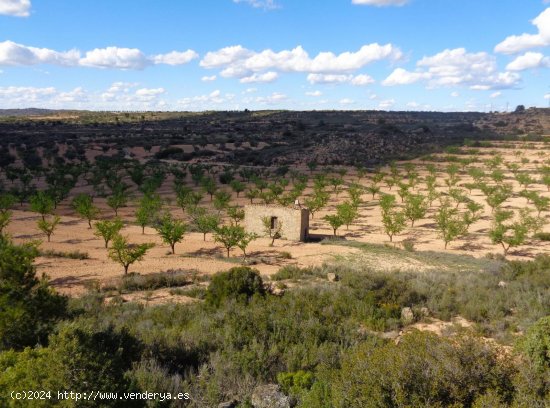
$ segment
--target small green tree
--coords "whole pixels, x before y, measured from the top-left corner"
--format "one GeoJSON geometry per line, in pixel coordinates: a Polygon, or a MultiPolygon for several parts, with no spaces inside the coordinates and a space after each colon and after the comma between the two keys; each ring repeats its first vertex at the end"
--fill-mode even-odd
{"type": "Polygon", "coordinates": [[[508,253],[510,248],[522,245],[525,241],[533,224],[533,220],[529,215],[528,211],[521,211],[518,220],[513,221],[514,215],[514,211],[498,209],[494,212],[494,216],[492,226],[489,232],[489,236],[493,244],[499,244],[502,246],[505,257],[508,253]]]}
{"type": "Polygon", "coordinates": [[[445,249],[447,249],[448,244],[457,238],[463,235],[466,231],[466,226],[457,209],[451,207],[451,205],[448,201],[444,201],[438,210],[435,217],[436,225],[440,236],[443,240],[445,244],[445,249]]]}
{"type": "Polygon", "coordinates": [[[121,208],[126,206],[128,201],[128,193],[124,190],[118,190],[114,192],[114,194],[107,198],[107,205],[113,209],[115,213],[115,217],[118,217],[118,210],[121,208]]]}
{"type": "Polygon", "coordinates": [[[124,225],[122,220],[118,218],[113,219],[115,220],[105,220],[96,222],[94,226],[95,230],[94,235],[103,238],[105,244],[105,248],[109,248],[108,247],[109,242],[120,232],[124,225]]]}
{"type": "Polygon", "coordinates": [[[259,197],[260,191],[257,189],[249,188],[246,192],[245,194],[246,198],[250,200],[250,204],[253,204],[255,199],[259,197]]]}
{"type": "Polygon", "coordinates": [[[4,230],[9,224],[11,222],[12,212],[10,211],[2,211],[4,212],[0,212],[0,235],[2,235],[4,230]]]}
{"type": "Polygon", "coordinates": [[[351,201],[354,206],[357,207],[361,204],[362,200],[361,197],[363,193],[363,187],[357,183],[354,182],[349,185],[348,192],[351,201]]]}
{"type": "Polygon", "coordinates": [[[538,212],[538,216],[540,216],[541,212],[544,211],[548,211],[550,207],[550,198],[542,196],[542,195],[536,193],[530,198],[532,198],[533,204],[538,212]]]}
{"type": "Polygon", "coordinates": [[[229,206],[226,211],[228,216],[231,220],[233,224],[237,225],[244,220],[245,216],[245,212],[243,208],[236,206],[229,206]]]}
{"type": "Polygon", "coordinates": [[[214,194],[213,204],[216,209],[220,212],[226,209],[228,206],[231,200],[231,195],[229,192],[222,190],[218,191],[214,194]]]}
{"type": "Polygon", "coordinates": [[[176,184],[174,188],[176,195],[176,200],[177,204],[182,210],[185,214],[186,209],[190,202],[189,198],[193,190],[189,187],[185,185],[180,184],[176,184]]]}
{"type": "Polygon", "coordinates": [[[227,257],[229,258],[231,249],[238,246],[239,242],[242,240],[246,233],[243,227],[235,225],[225,225],[217,228],[214,234],[214,238],[215,242],[221,243],[225,248],[227,252],[227,257]]]}
{"type": "Polygon", "coordinates": [[[467,230],[474,223],[478,221],[481,217],[483,206],[475,201],[470,200],[467,204],[467,211],[463,215],[463,220],[467,230]]]}
{"type": "Polygon", "coordinates": [[[14,206],[17,201],[17,199],[14,195],[7,193],[0,193],[0,214],[6,213],[7,212],[14,206]]]}
{"type": "Polygon", "coordinates": [[[53,215],[50,220],[46,219],[46,218],[38,220],[37,223],[38,228],[47,236],[47,241],[50,242],[50,240],[51,236],[59,223],[61,219],[58,215],[53,215]]]}
{"type": "Polygon", "coordinates": [[[163,241],[170,246],[173,255],[175,252],[175,244],[182,241],[187,229],[186,225],[181,220],[176,220],[168,213],[166,213],[155,228],[158,233],[163,241]]]}
{"type": "MultiPolygon", "coordinates": [[[[27,243],[20,245],[16,245],[8,238],[0,233],[0,350],[20,350],[26,347],[33,347],[38,344],[45,344],[49,334],[59,320],[65,317],[67,309],[67,297],[58,295],[50,286],[47,279],[43,274],[40,279],[37,275],[34,260],[38,255],[37,243],[27,243]]],[[[6,385],[6,372],[3,370],[2,388],[6,385]]],[[[25,406],[24,402],[21,406],[25,406]]]]}
{"type": "Polygon", "coordinates": [[[382,217],[382,222],[384,229],[390,240],[390,242],[393,242],[393,235],[398,234],[404,230],[406,226],[406,217],[404,212],[396,210],[396,199],[394,195],[389,194],[385,194],[381,196],[380,202],[382,217]]]}
{"type": "Polygon", "coordinates": [[[162,206],[162,200],[158,194],[152,193],[154,194],[148,194],[142,197],[139,202],[136,211],[135,215],[137,223],[142,227],[142,236],[145,231],[145,227],[154,223],[157,219],[161,210],[162,206]]]}
{"type": "Polygon", "coordinates": [[[237,247],[242,250],[243,254],[243,259],[246,260],[247,255],[246,250],[249,244],[253,241],[257,239],[258,237],[257,235],[253,233],[249,233],[245,232],[240,239],[237,244],[237,247]]]}
{"type": "Polygon", "coordinates": [[[113,244],[108,254],[111,259],[123,266],[125,275],[127,275],[130,264],[131,265],[142,260],[148,250],[155,246],[153,243],[136,244],[130,244],[127,239],[127,238],[119,234],[116,234],[113,239],[113,244]]]}
{"type": "Polygon", "coordinates": [[[96,219],[100,212],[98,208],[93,204],[93,199],[90,195],[82,193],[78,195],[73,199],[72,204],[72,208],[78,213],[80,217],[87,221],[90,229],[92,228],[92,220],[96,219]]]}
{"type": "Polygon", "coordinates": [[[344,221],[336,214],[332,215],[326,215],[324,218],[325,221],[327,221],[333,230],[333,233],[335,237],[337,234],[337,229],[344,225],[344,221]]]}
{"type": "Polygon", "coordinates": [[[375,199],[375,195],[380,193],[381,189],[379,186],[373,183],[366,187],[366,189],[371,195],[372,193],[372,199],[375,199]]]}
{"type": "Polygon", "coordinates": [[[34,195],[30,199],[30,206],[31,210],[40,214],[42,219],[45,220],[45,216],[52,213],[54,209],[55,204],[53,199],[46,193],[41,190],[34,195]]]}
{"type": "Polygon", "coordinates": [[[220,221],[219,215],[213,214],[209,214],[205,212],[197,216],[195,220],[195,226],[199,232],[203,233],[203,241],[206,241],[206,234],[214,232],[218,228],[220,221]]]}
{"type": "Polygon", "coordinates": [[[411,222],[411,226],[413,227],[415,221],[421,219],[426,215],[428,208],[428,203],[425,196],[418,194],[407,194],[405,197],[405,204],[404,211],[405,215],[411,222]]]}
{"type": "Polygon", "coordinates": [[[315,213],[319,211],[327,205],[330,197],[328,193],[322,190],[315,190],[313,196],[307,197],[304,201],[305,206],[308,208],[312,219],[315,213]]]}
{"type": "Polygon", "coordinates": [[[357,207],[350,202],[347,201],[335,207],[337,208],[337,213],[338,217],[342,220],[343,224],[346,225],[346,229],[349,229],[349,225],[353,223],[358,217],[358,211],[357,207]]]}
{"type": "Polygon", "coordinates": [[[282,234],[283,224],[280,220],[273,221],[271,217],[267,216],[261,218],[262,223],[264,228],[264,232],[266,236],[269,236],[272,240],[270,246],[273,246],[276,239],[282,238],[282,234]]]}
{"type": "Polygon", "coordinates": [[[210,196],[210,201],[213,201],[213,197],[216,192],[218,188],[217,187],[216,181],[211,177],[206,177],[202,179],[201,184],[203,191],[210,196]]]}
{"type": "Polygon", "coordinates": [[[245,189],[246,188],[245,184],[240,181],[235,179],[230,182],[230,186],[236,194],[238,198],[241,192],[242,193],[245,189]]]}

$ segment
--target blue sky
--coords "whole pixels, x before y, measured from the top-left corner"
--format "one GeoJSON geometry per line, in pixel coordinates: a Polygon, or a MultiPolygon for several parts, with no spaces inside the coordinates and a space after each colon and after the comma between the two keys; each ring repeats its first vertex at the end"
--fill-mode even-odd
{"type": "Polygon", "coordinates": [[[0,0],[0,108],[42,107],[75,109],[128,110],[323,109],[351,109],[480,111],[513,109],[518,103],[528,106],[550,106],[550,1],[546,0],[260,0],[109,0],[80,1],[56,0],[0,0]]]}

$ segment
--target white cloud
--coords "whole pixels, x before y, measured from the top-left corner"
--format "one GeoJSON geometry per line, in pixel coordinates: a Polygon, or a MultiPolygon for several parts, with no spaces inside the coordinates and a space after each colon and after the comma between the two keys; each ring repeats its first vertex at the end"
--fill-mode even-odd
{"type": "Polygon", "coordinates": [[[175,66],[176,65],[183,65],[188,63],[194,59],[198,58],[199,56],[194,50],[188,50],[183,52],[174,51],[164,54],[160,54],[150,57],[154,64],[163,64],[175,66]]]}
{"type": "Polygon", "coordinates": [[[206,82],[211,82],[216,80],[217,78],[216,74],[211,76],[203,76],[201,79],[201,81],[206,82]]]}
{"type": "Polygon", "coordinates": [[[88,102],[89,98],[87,94],[82,87],[78,87],[73,90],[66,92],[59,92],[55,98],[57,102],[63,105],[67,103],[81,103],[88,102]]]}
{"type": "Polygon", "coordinates": [[[395,104],[395,99],[387,99],[389,100],[385,100],[381,101],[378,105],[378,108],[384,110],[391,109],[395,104]]]}
{"type": "Polygon", "coordinates": [[[319,74],[309,73],[306,80],[312,84],[350,84],[356,86],[362,86],[370,84],[375,82],[373,78],[365,74],[361,74],[356,76],[343,74],[319,74]]]}
{"type": "Polygon", "coordinates": [[[338,75],[330,74],[309,74],[307,77],[308,82],[312,84],[337,84],[348,83],[353,79],[353,75],[346,75],[342,74],[338,75]]]}
{"type": "Polygon", "coordinates": [[[469,53],[463,48],[447,49],[435,55],[423,58],[417,62],[418,70],[413,73],[399,67],[382,82],[385,86],[410,84],[424,80],[430,88],[446,86],[466,86],[471,89],[480,90],[514,88],[519,84],[521,78],[517,73],[509,72],[498,72],[496,58],[485,52],[469,53]]]}
{"type": "Polygon", "coordinates": [[[405,70],[401,68],[397,68],[381,83],[385,86],[406,85],[414,83],[424,79],[429,79],[433,76],[427,72],[410,72],[405,70]]]}
{"type": "Polygon", "coordinates": [[[499,91],[495,92],[490,95],[490,98],[497,98],[501,96],[503,94],[499,91]]]}
{"type": "Polygon", "coordinates": [[[80,65],[91,67],[102,68],[135,69],[138,70],[144,69],[150,62],[144,54],[139,49],[135,49],[114,47],[108,47],[101,49],[97,48],[91,51],[86,52],[85,57],[79,60],[80,65]]]}
{"type": "Polygon", "coordinates": [[[309,91],[304,94],[307,96],[318,97],[322,96],[322,92],[318,90],[314,91],[309,91]]]}
{"type": "Polygon", "coordinates": [[[164,88],[142,88],[137,90],[135,94],[138,96],[147,97],[156,96],[162,94],[166,92],[164,88]]]}
{"type": "Polygon", "coordinates": [[[34,65],[39,64],[52,64],[68,66],[77,64],[80,57],[79,51],[75,50],[60,52],[44,48],[29,47],[10,41],[0,42],[0,65],[9,66],[34,65]]]}
{"type": "Polygon", "coordinates": [[[256,88],[248,88],[242,93],[247,94],[254,93],[258,91],[258,89],[256,88]]]}
{"type": "Polygon", "coordinates": [[[248,57],[254,53],[239,45],[237,46],[232,46],[226,47],[214,52],[208,52],[200,62],[200,66],[208,69],[215,68],[219,68],[223,66],[228,65],[248,57]]]}
{"type": "Polygon", "coordinates": [[[453,97],[459,97],[460,95],[460,93],[455,91],[451,93],[450,96],[453,97]]]}
{"type": "Polygon", "coordinates": [[[0,15],[6,15],[20,17],[28,17],[30,14],[31,3],[30,0],[0,0],[0,15]]]}
{"type": "Polygon", "coordinates": [[[344,99],[340,99],[339,102],[340,105],[345,105],[343,106],[354,104],[355,102],[354,100],[347,98],[342,98],[344,99]]]}
{"type": "Polygon", "coordinates": [[[374,83],[375,82],[373,78],[368,75],[364,74],[361,74],[356,76],[351,80],[351,84],[357,86],[363,86],[374,83]]]}
{"type": "Polygon", "coordinates": [[[549,100],[550,100],[550,93],[544,95],[544,99],[549,100]]]}
{"type": "Polygon", "coordinates": [[[537,47],[550,46],[550,8],[547,8],[532,21],[532,23],[538,30],[538,34],[532,34],[524,33],[520,35],[513,35],[508,37],[503,41],[495,46],[495,52],[510,54],[518,53],[527,49],[537,47]]]}
{"type": "Polygon", "coordinates": [[[525,54],[517,57],[511,62],[507,65],[506,69],[510,71],[521,71],[529,69],[539,68],[550,67],[550,58],[543,55],[544,54],[533,52],[526,52],[525,54]]]}
{"type": "Polygon", "coordinates": [[[121,110],[147,110],[165,108],[167,103],[159,98],[166,92],[163,88],[143,88],[137,89],[138,83],[115,82],[108,89],[103,91],[89,92],[82,87],[78,87],[68,91],[59,90],[53,87],[0,87],[0,106],[12,108],[25,108],[32,107],[56,109],[78,109],[121,110]]]}
{"type": "Polygon", "coordinates": [[[344,52],[337,55],[331,52],[321,52],[312,58],[300,45],[293,49],[276,52],[270,49],[257,52],[249,50],[239,45],[223,48],[217,51],[208,52],[200,62],[200,66],[209,69],[222,69],[221,73],[223,77],[241,78],[249,77],[256,73],[275,71],[276,72],[301,72],[315,74],[348,75],[368,64],[385,59],[396,60],[402,57],[401,51],[391,44],[381,45],[375,43],[361,47],[357,52],[344,52]]]}
{"type": "Polygon", "coordinates": [[[61,52],[50,49],[33,47],[20,44],[8,40],[0,43],[0,66],[17,66],[45,64],[50,64],[64,66],[82,66],[99,68],[130,69],[140,70],[152,65],[158,64],[177,65],[185,64],[198,56],[194,51],[190,50],[183,52],[173,51],[166,54],[160,54],[149,57],[138,49],[123,48],[117,47],[98,48],[86,52],[82,57],[80,51],[75,49],[61,52]]]}
{"type": "Polygon", "coordinates": [[[19,87],[12,86],[8,87],[4,87],[0,88],[0,102],[2,102],[3,106],[17,107],[21,107],[23,106],[28,107],[32,104],[46,100],[55,95],[57,91],[54,87],[37,88],[35,87],[19,87]],[[9,102],[9,106],[5,104],[9,102]]]}
{"type": "Polygon", "coordinates": [[[274,92],[270,95],[265,97],[258,97],[254,100],[258,103],[262,105],[274,105],[287,100],[288,99],[287,95],[284,94],[279,92],[274,92]]]}
{"type": "Polygon", "coordinates": [[[215,108],[221,105],[221,104],[230,102],[233,98],[234,95],[230,94],[223,94],[219,89],[213,91],[208,94],[200,95],[192,97],[188,97],[181,99],[177,101],[178,105],[186,109],[195,110],[193,111],[202,110],[206,110],[215,108]]]}
{"type": "Polygon", "coordinates": [[[268,10],[279,8],[279,5],[274,1],[276,0],[233,0],[234,3],[245,3],[255,8],[260,8],[268,10]]]}
{"type": "Polygon", "coordinates": [[[269,83],[275,81],[278,77],[279,76],[276,72],[270,71],[264,73],[258,74],[260,73],[255,73],[247,77],[241,78],[240,81],[242,83],[269,83]]]}
{"type": "Polygon", "coordinates": [[[408,3],[410,1],[408,0],[352,0],[352,4],[360,5],[364,5],[380,7],[393,6],[402,6],[408,3]]]}

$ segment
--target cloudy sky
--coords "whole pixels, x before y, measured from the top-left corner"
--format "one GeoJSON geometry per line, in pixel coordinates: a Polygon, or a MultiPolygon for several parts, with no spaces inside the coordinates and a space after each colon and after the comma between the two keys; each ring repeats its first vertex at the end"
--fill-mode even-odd
{"type": "Polygon", "coordinates": [[[130,110],[327,109],[438,110],[446,111],[501,110],[521,104],[528,106],[550,106],[550,0],[176,0],[0,0],[0,108],[32,107],[111,110],[130,110]]]}

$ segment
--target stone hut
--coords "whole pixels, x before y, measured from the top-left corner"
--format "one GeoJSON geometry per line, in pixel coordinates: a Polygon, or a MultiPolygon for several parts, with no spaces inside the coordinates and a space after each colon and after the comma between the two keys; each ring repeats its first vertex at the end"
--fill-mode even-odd
{"type": "Polygon", "coordinates": [[[258,234],[260,236],[266,236],[265,229],[262,219],[267,216],[270,221],[272,229],[276,229],[282,222],[281,233],[282,238],[293,241],[306,241],[309,231],[309,210],[305,208],[293,207],[286,207],[278,205],[268,205],[252,204],[245,206],[245,229],[249,232],[258,234]]]}

